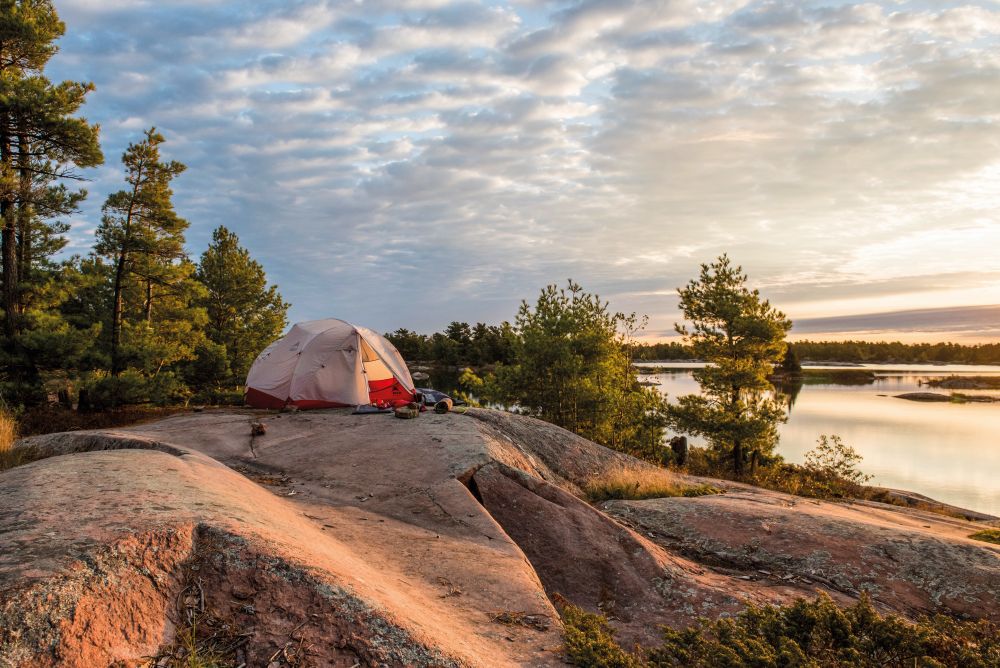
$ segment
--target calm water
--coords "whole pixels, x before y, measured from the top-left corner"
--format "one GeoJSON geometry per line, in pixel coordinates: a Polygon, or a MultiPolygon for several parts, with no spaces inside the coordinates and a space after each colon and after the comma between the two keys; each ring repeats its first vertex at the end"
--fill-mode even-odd
{"type": "MultiPolygon", "coordinates": [[[[847,385],[831,384],[805,385],[795,399],[787,423],[780,427],[781,439],[778,452],[791,462],[800,463],[820,434],[837,434],[863,456],[862,470],[873,475],[872,484],[909,490],[952,504],[1000,516],[1000,403],[982,404],[921,403],[894,398],[895,394],[920,391],[949,392],[945,389],[921,387],[918,381],[950,375],[1000,375],[1000,367],[913,365],[864,365],[878,377],[872,385],[847,385]]],[[[660,367],[672,367],[669,373],[642,376],[647,380],[655,380],[671,400],[680,395],[698,392],[698,385],[691,375],[692,364],[653,364],[660,367]]],[[[979,393],[1000,394],[999,390],[979,393]]],[[[977,391],[959,390],[969,395],[977,391]]]]}

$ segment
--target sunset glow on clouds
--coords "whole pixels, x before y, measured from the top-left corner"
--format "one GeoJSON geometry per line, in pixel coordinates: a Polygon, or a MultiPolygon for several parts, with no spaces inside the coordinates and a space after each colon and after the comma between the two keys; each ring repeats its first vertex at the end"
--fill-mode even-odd
{"type": "MultiPolygon", "coordinates": [[[[625,2],[285,2],[55,0],[68,29],[49,76],[93,80],[97,87],[84,112],[100,125],[108,164],[93,173],[88,204],[74,222],[74,253],[88,249],[104,196],[121,183],[120,152],[151,124],[166,134],[165,154],[190,166],[176,184],[178,211],[192,222],[188,247],[197,256],[219,223],[236,231],[293,304],[292,319],[343,316],[379,329],[437,330],[452,320],[511,320],[521,298],[533,298],[542,285],[572,277],[619,309],[650,314],[652,335],[668,334],[677,315],[675,289],[697,273],[698,265],[727,251],[771,300],[804,324],[836,316],[1000,303],[1000,9],[994,2],[751,2],[746,0],[625,2]]],[[[920,316],[908,324],[890,316],[888,335],[921,336],[920,316]]],[[[953,338],[977,326],[942,328],[928,315],[932,338],[953,338]]],[[[981,331],[998,330],[996,310],[986,310],[981,331]]]]}

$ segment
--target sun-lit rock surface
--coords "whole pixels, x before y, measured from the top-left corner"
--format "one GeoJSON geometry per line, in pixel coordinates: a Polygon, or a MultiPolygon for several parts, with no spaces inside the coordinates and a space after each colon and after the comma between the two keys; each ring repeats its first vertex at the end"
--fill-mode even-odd
{"type": "Polygon", "coordinates": [[[199,604],[247,636],[243,649],[251,666],[288,646],[309,647],[314,665],[560,665],[560,627],[550,597],[558,594],[589,609],[607,612],[627,642],[654,640],[658,623],[682,624],[738,610],[744,601],[783,602],[824,589],[843,601],[869,590],[882,607],[911,615],[938,610],[999,619],[1000,548],[965,537],[983,525],[889,506],[818,503],[728,483],[722,496],[610,502],[595,508],[578,498],[585,479],[602,471],[644,465],[537,420],[489,411],[441,415],[426,412],[414,421],[338,410],[280,414],[233,410],[187,414],[119,431],[55,434],[20,442],[45,458],[0,474],[0,666],[137,664],[174,640],[185,587],[199,583],[199,604]],[[532,615],[529,624],[502,624],[503,614],[532,615]],[[251,437],[253,420],[263,421],[267,433],[251,437]]]}

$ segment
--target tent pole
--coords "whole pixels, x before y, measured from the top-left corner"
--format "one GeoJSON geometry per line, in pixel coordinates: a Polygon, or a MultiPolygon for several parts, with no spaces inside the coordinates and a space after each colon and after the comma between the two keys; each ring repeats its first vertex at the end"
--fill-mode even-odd
{"type": "Polygon", "coordinates": [[[357,339],[356,342],[356,347],[362,369],[362,373],[364,377],[366,391],[368,398],[368,405],[372,405],[370,393],[371,393],[371,386],[368,377],[367,370],[364,359],[365,355],[362,346],[363,338],[359,332],[355,331],[357,339]]]}

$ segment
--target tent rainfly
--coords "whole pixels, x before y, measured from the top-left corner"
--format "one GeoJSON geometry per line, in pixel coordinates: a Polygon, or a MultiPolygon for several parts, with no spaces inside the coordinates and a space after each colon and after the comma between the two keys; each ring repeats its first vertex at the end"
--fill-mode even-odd
{"type": "Polygon", "coordinates": [[[354,406],[372,404],[403,405],[415,399],[415,388],[409,372],[400,354],[388,340],[372,330],[337,319],[324,319],[295,324],[287,334],[270,345],[256,358],[249,372],[246,385],[246,404],[258,408],[281,408],[290,404],[302,409],[354,406]]]}

